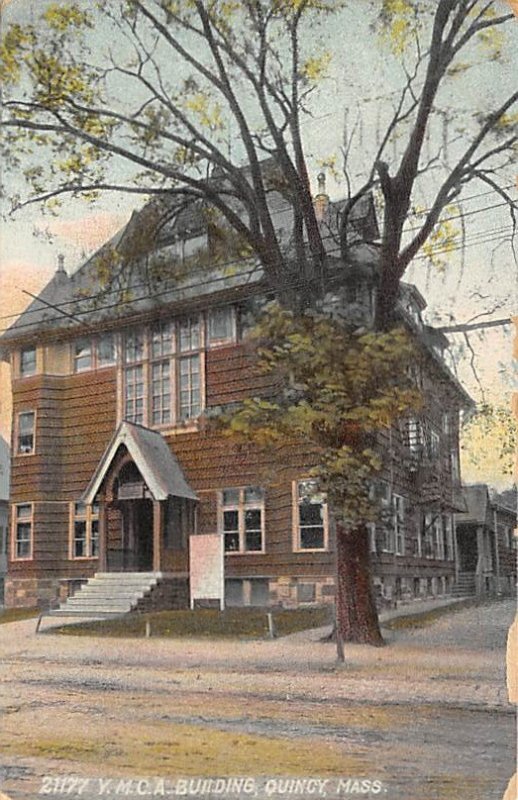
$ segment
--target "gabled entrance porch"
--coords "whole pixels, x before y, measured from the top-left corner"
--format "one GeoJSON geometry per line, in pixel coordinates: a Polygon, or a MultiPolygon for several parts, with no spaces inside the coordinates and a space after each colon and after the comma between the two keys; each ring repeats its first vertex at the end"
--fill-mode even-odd
{"type": "Polygon", "coordinates": [[[99,569],[100,573],[123,572],[150,572],[188,575],[188,538],[195,532],[197,496],[189,486],[177,461],[160,433],[124,421],[114,435],[83,497],[85,504],[97,502],[99,509],[99,569]]]}

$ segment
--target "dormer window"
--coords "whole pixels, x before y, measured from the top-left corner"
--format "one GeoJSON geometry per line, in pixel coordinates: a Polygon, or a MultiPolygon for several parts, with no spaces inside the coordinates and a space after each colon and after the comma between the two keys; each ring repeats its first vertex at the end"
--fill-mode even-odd
{"type": "Polygon", "coordinates": [[[27,377],[35,374],[36,370],[36,347],[28,347],[22,349],[20,353],[20,377],[27,377]]]}

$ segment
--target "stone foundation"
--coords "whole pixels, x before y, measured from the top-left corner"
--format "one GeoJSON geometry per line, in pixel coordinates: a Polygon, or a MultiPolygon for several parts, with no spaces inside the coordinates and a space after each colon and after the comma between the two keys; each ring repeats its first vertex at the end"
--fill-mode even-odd
{"type": "Polygon", "coordinates": [[[454,576],[450,574],[441,576],[424,577],[374,576],[373,581],[376,601],[379,608],[390,607],[397,603],[410,603],[414,600],[423,600],[450,596],[454,586],[454,576]]]}
{"type": "Polygon", "coordinates": [[[319,577],[304,576],[299,578],[287,577],[282,577],[270,580],[269,585],[270,604],[279,605],[286,608],[295,608],[300,606],[330,604],[334,603],[335,593],[335,580],[330,577],[325,578],[319,577]]]}
{"type": "MultiPolygon", "coordinates": [[[[139,600],[135,611],[138,613],[145,613],[153,611],[180,609],[185,609],[189,608],[189,580],[187,576],[181,577],[173,577],[163,576],[158,582],[144,597],[139,600]]],[[[219,600],[217,606],[219,609],[219,600]]]]}
{"type": "Polygon", "coordinates": [[[46,609],[53,607],[66,600],[68,596],[73,595],[87,579],[47,578],[24,578],[6,575],[5,584],[4,600],[6,608],[33,608],[46,609]]]}
{"type": "Polygon", "coordinates": [[[6,608],[47,608],[56,603],[59,597],[59,588],[60,581],[56,578],[20,578],[7,575],[5,581],[5,604],[6,608]]]}

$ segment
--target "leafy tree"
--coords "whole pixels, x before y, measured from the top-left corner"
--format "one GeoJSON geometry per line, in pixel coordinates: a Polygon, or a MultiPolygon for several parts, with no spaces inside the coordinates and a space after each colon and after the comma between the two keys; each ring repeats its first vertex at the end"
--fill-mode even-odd
{"type": "Polygon", "coordinates": [[[421,406],[421,394],[410,380],[402,377],[417,355],[408,335],[402,327],[383,333],[353,331],[351,325],[325,315],[296,315],[273,303],[264,313],[254,333],[262,370],[276,377],[283,390],[270,398],[252,398],[244,401],[239,411],[224,421],[231,436],[243,437],[271,450],[274,459],[287,448],[295,448],[317,463],[312,472],[327,497],[338,557],[337,574],[337,593],[342,602],[337,603],[337,619],[343,641],[358,641],[376,645],[382,643],[368,572],[363,567],[370,557],[366,523],[376,518],[377,512],[372,499],[373,481],[382,468],[377,436],[387,431],[398,417],[421,406]],[[355,546],[356,558],[351,558],[351,540],[355,546]]]}
{"type": "MultiPolygon", "coordinates": [[[[4,34],[0,54],[0,78],[3,88],[2,155],[6,168],[21,168],[30,188],[28,197],[12,197],[13,209],[39,201],[52,209],[64,196],[93,198],[105,190],[131,192],[155,199],[144,223],[150,238],[167,219],[193,204],[217,215],[213,226],[233,232],[235,249],[260,261],[267,283],[286,308],[297,312],[320,301],[326,290],[330,258],[326,248],[327,231],[319,223],[310,190],[303,136],[304,119],[311,111],[312,96],[329,66],[331,54],[314,46],[314,28],[330,18],[338,23],[349,5],[335,0],[115,0],[86,10],[84,4],[51,3],[45,6],[38,25],[12,25],[4,34]],[[284,233],[276,226],[271,200],[280,194],[287,210],[284,233]],[[97,29],[113,46],[95,47],[97,29]],[[262,166],[263,159],[270,158],[271,170],[262,166]]],[[[375,329],[385,331],[392,327],[400,280],[413,257],[435,237],[447,237],[440,219],[470,181],[482,180],[511,203],[502,180],[516,145],[515,93],[500,100],[458,135],[455,163],[445,168],[440,151],[428,161],[425,144],[439,114],[438,98],[468,70],[479,45],[494,59],[502,54],[501,32],[513,15],[491,0],[361,0],[359,7],[370,9],[382,39],[406,75],[392,117],[388,120],[365,174],[356,179],[350,166],[352,136],[345,142],[344,169],[349,195],[340,220],[337,257],[346,263],[350,257],[349,222],[356,206],[372,192],[378,193],[382,222],[375,329]],[[417,213],[410,233],[404,231],[405,222],[417,208],[417,194],[424,181],[433,195],[428,208],[417,213]],[[430,177],[433,167],[439,167],[432,191],[430,177]]],[[[349,551],[340,564],[360,563],[365,584],[369,560],[357,553],[360,534],[339,540],[349,551]]],[[[115,254],[114,262],[102,266],[108,284],[122,259],[115,254]]],[[[358,453],[366,452],[363,435],[357,445],[358,453]]]]}
{"type": "Polygon", "coordinates": [[[517,439],[516,420],[511,409],[510,399],[507,404],[483,403],[477,409],[476,413],[468,418],[463,425],[462,438],[463,466],[468,480],[488,483],[492,485],[511,482],[512,477],[515,473],[518,442],[517,439]]]}

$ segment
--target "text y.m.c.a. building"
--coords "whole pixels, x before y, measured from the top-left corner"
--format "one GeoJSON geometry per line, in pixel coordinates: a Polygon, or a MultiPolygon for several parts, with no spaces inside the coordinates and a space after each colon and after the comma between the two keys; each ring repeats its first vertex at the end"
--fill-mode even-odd
{"type": "MultiPolygon", "coordinates": [[[[10,536],[6,598],[7,605],[42,605],[61,597],[96,573],[142,573],[149,576],[162,605],[187,604],[189,582],[216,563],[188,544],[193,537],[213,534],[222,542],[225,603],[297,605],[332,601],[334,594],[334,544],[325,501],[310,479],[314,453],[286,450],[279,461],[253,447],[234,444],[210,423],[210,416],[232,404],[270,390],[267,379],[257,371],[246,337],[254,309],[265,293],[261,270],[256,265],[224,266],[170,282],[134,282],[129,293],[103,293],[99,284],[99,253],[69,276],[61,264],[47,287],[0,339],[1,354],[12,366],[13,413],[10,536]],[[158,584],[171,584],[174,590],[160,594],[158,584]]],[[[445,337],[422,322],[423,298],[412,286],[402,285],[398,313],[417,341],[420,355],[414,376],[426,398],[422,412],[389,431],[380,446],[385,448],[385,472],[374,488],[383,510],[379,523],[369,526],[374,578],[380,599],[390,600],[450,593],[455,581],[454,512],[464,508],[459,499],[459,410],[471,402],[448,369],[444,359],[445,337]]],[[[373,219],[351,237],[350,264],[337,264],[329,302],[367,325],[375,302],[378,249],[373,219]]],[[[193,213],[176,218],[173,230],[163,231],[155,246],[164,261],[172,252],[177,263],[208,243],[205,217],[193,213]]],[[[324,203],[319,213],[323,222],[341,209],[324,203]]],[[[112,251],[123,243],[134,221],[108,245],[112,251]]]]}

